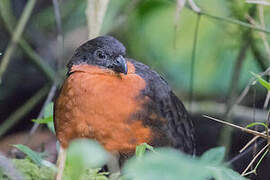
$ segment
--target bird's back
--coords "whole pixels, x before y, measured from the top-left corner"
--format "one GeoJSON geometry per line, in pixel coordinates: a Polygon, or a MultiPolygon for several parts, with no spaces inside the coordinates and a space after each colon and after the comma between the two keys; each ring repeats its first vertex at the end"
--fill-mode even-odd
{"type": "Polygon", "coordinates": [[[161,140],[157,138],[152,144],[159,146],[164,144],[168,146],[172,146],[185,152],[191,154],[195,154],[195,143],[193,122],[192,121],[182,102],[178,98],[171,89],[165,79],[156,72],[152,70],[146,65],[140,62],[131,59],[129,60],[135,67],[136,73],[144,79],[146,83],[146,88],[141,92],[142,96],[148,96],[150,100],[145,104],[145,108],[147,112],[145,117],[147,124],[159,132],[167,138],[163,139],[168,143],[161,143],[161,140]],[[153,113],[157,114],[157,119],[151,119],[151,115],[150,117],[149,114],[153,113]]]}

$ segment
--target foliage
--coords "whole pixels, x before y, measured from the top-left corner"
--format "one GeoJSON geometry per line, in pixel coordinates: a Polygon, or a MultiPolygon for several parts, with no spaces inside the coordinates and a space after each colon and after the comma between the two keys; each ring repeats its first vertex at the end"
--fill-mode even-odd
{"type": "Polygon", "coordinates": [[[184,179],[199,180],[203,180],[209,178],[214,178],[217,180],[224,180],[222,179],[231,180],[240,180],[245,178],[241,177],[238,173],[222,165],[225,149],[223,148],[215,148],[208,151],[203,154],[201,158],[196,158],[183,154],[176,150],[167,148],[159,148],[155,149],[156,153],[150,152],[147,153],[140,159],[133,158],[126,163],[124,167],[124,176],[130,179],[139,180],[147,180],[151,179],[162,180],[178,180],[179,178],[184,179]]]}
{"type": "Polygon", "coordinates": [[[154,148],[146,143],[144,143],[142,144],[137,146],[136,149],[135,154],[136,158],[140,158],[141,157],[145,154],[146,150],[150,150],[150,151],[154,152],[154,148]]]}
{"type": "MultiPolygon", "coordinates": [[[[72,141],[68,149],[67,156],[67,160],[65,172],[67,179],[77,179],[82,176],[80,175],[85,171],[90,168],[94,168],[101,167],[106,163],[108,159],[108,155],[106,151],[96,142],[86,139],[80,139],[72,141]]],[[[90,172],[96,174],[98,174],[93,171],[90,172]]],[[[103,174],[100,175],[103,176],[103,174]]]]}
{"type": "MultiPolygon", "coordinates": [[[[28,159],[13,159],[13,162],[18,170],[23,173],[25,180],[54,180],[55,175],[55,171],[51,168],[47,167],[40,167],[28,159]]],[[[107,180],[106,173],[99,173],[99,170],[101,169],[87,169],[83,171],[81,176],[79,180],[107,180]]],[[[0,172],[0,179],[3,180],[10,180],[5,174],[0,172]]]]}
{"type": "MultiPolygon", "coordinates": [[[[12,160],[15,166],[19,171],[23,173],[25,180],[52,180],[54,179],[55,171],[52,169],[48,167],[42,166],[44,167],[39,167],[38,165],[34,163],[29,159],[14,159],[12,160]]],[[[0,174],[0,179],[3,180],[10,180],[4,173],[0,174]]]]}
{"type": "Polygon", "coordinates": [[[39,166],[42,166],[42,158],[40,154],[31,150],[30,148],[26,146],[21,144],[16,144],[18,145],[12,145],[27,155],[27,157],[33,161],[33,162],[39,166]]]}
{"type": "Polygon", "coordinates": [[[51,102],[52,103],[47,104],[44,110],[44,114],[43,118],[37,119],[33,119],[32,121],[36,123],[42,124],[46,124],[50,131],[54,133],[55,135],[55,132],[53,120],[53,106],[55,105],[51,102]]]}
{"type": "Polygon", "coordinates": [[[257,78],[258,82],[269,91],[270,91],[270,83],[265,80],[259,75],[255,73],[251,72],[252,75],[257,78]]]}
{"type": "MultiPolygon", "coordinates": [[[[115,178],[119,180],[127,179],[132,180],[147,180],[151,179],[162,180],[179,180],[177,179],[203,180],[209,178],[214,178],[217,180],[241,180],[245,179],[236,172],[223,165],[223,161],[225,152],[225,148],[221,147],[211,149],[207,151],[200,157],[193,157],[184,154],[174,149],[168,148],[157,148],[154,150],[152,146],[145,143],[138,146],[136,155],[124,164],[122,177],[115,178]]],[[[107,180],[109,174],[105,172],[100,172],[100,167],[106,163],[108,159],[108,155],[102,147],[97,142],[86,139],[79,139],[73,141],[68,149],[66,166],[64,174],[65,179],[94,180],[107,180]]],[[[41,179],[53,179],[56,172],[53,166],[48,167],[43,165],[41,157],[35,152],[26,147],[17,145],[17,147],[28,155],[29,158],[21,160],[13,160],[17,169],[23,173],[28,180],[41,179]]],[[[0,176],[5,177],[3,173],[0,176]]]]}

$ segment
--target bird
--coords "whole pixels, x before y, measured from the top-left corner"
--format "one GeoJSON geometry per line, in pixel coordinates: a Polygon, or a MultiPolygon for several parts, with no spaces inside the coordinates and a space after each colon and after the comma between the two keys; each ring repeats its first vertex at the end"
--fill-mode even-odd
{"type": "Polygon", "coordinates": [[[92,139],[100,143],[106,150],[112,154],[118,154],[120,163],[129,157],[133,155],[137,146],[143,143],[147,143],[154,147],[162,147],[167,146],[172,147],[186,153],[195,154],[195,140],[194,136],[195,132],[193,123],[185,107],[175,94],[165,79],[155,71],[143,63],[127,57],[125,47],[122,43],[112,36],[107,35],[97,37],[86,42],[77,48],[67,65],[67,74],[54,105],[54,121],[56,136],[60,143],[60,148],[58,158],[58,166],[59,170],[56,179],[60,180],[62,176],[65,162],[66,150],[69,144],[73,139],[80,138],[87,138],[92,139]]]}

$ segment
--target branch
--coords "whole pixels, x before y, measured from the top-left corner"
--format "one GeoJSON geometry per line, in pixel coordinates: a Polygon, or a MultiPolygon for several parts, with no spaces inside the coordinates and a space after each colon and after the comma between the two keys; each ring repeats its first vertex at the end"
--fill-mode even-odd
{"type": "Polygon", "coordinates": [[[23,32],[27,22],[29,19],[33,9],[36,2],[36,0],[29,0],[26,5],[24,9],[21,17],[16,27],[10,43],[9,44],[5,53],[2,59],[0,66],[0,83],[1,85],[2,77],[7,67],[11,57],[15,49],[16,45],[20,38],[23,32]]]}
{"type": "MultiPolygon", "coordinates": [[[[222,103],[218,103],[213,101],[195,101],[194,103],[193,101],[192,112],[194,114],[209,114],[217,116],[221,116],[225,114],[226,108],[226,104],[222,103]]],[[[231,115],[235,120],[239,120],[236,122],[244,126],[252,122],[253,116],[253,108],[240,105],[235,105],[232,110],[231,115]]],[[[267,118],[267,111],[265,110],[259,109],[255,109],[255,115],[256,113],[255,120],[257,122],[265,122],[267,118]]],[[[184,102],[185,105],[188,102],[184,102]]]]}
{"type": "Polygon", "coordinates": [[[263,28],[257,27],[245,22],[239,20],[226,17],[222,17],[213,15],[205,11],[202,11],[198,12],[194,11],[190,8],[187,8],[190,10],[195,13],[203,15],[206,17],[220,21],[232,24],[234,24],[250,29],[254,29],[252,30],[263,32],[267,34],[270,34],[270,30],[265,29],[263,28]]]}
{"type": "Polygon", "coordinates": [[[220,120],[216,118],[211,117],[206,115],[203,115],[203,117],[213,120],[220,123],[225,124],[232,127],[239,129],[243,131],[251,134],[254,135],[267,139],[268,139],[268,136],[263,133],[260,133],[260,132],[249,129],[233,124],[226,121],[220,120]]]}
{"type": "MultiPolygon", "coordinates": [[[[54,70],[47,64],[45,60],[40,57],[23,38],[24,37],[21,37],[18,43],[23,50],[29,58],[29,62],[30,61],[42,72],[46,75],[47,79],[51,81],[51,82],[54,80],[55,74],[54,70]]],[[[2,0],[1,2],[0,0],[0,13],[3,20],[5,26],[8,31],[12,36],[13,33],[14,25],[15,21],[10,9],[10,4],[5,4],[11,1],[2,0]]]]}
{"type": "Polygon", "coordinates": [[[197,17],[195,29],[194,34],[193,44],[192,51],[191,64],[190,68],[191,66],[190,77],[190,81],[189,98],[189,103],[190,107],[189,108],[191,112],[192,110],[193,93],[194,76],[196,75],[194,75],[195,71],[194,72],[195,67],[196,53],[197,44],[199,31],[199,28],[201,16],[202,15],[198,14],[197,17]]]}

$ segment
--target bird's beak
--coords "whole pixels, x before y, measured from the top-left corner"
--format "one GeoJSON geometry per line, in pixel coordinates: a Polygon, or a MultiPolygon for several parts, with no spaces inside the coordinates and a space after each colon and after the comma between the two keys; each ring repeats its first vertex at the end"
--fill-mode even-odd
{"type": "Polygon", "coordinates": [[[128,71],[127,64],[127,63],[124,57],[120,55],[116,57],[114,63],[114,65],[113,66],[115,71],[117,72],[124,73],[126,75],[128,71]]]}

